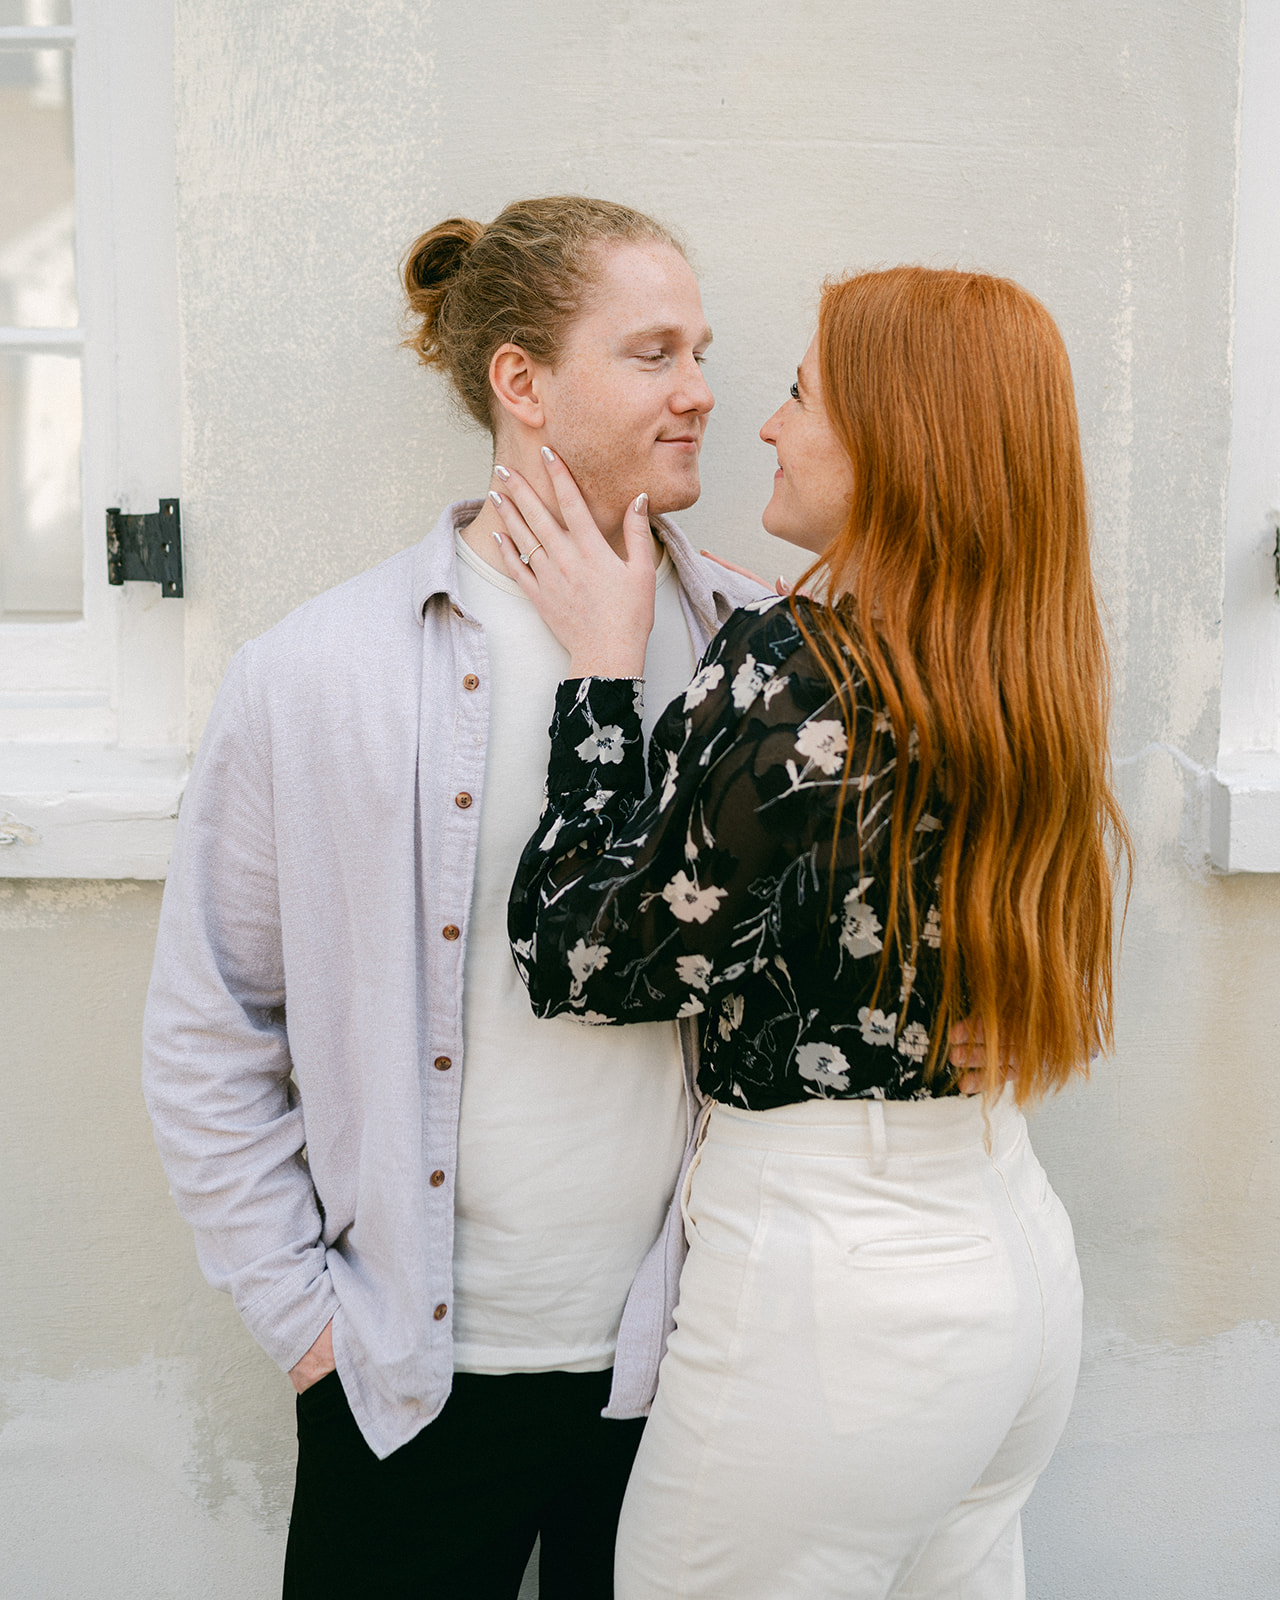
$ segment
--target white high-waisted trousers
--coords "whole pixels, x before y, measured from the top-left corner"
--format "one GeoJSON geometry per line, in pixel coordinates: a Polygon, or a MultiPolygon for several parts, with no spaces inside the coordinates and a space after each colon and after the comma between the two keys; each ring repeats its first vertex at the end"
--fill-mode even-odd
{"type": "Polygon", "coordinates": [[[684,1192],[688,1243],[676,1322],[622,1512],[615,1563],[617,1600],[680,1596],[724,1600],[1020,1600],[1025,1594],[1019,1513],[1066,1424],[1080,1360],[1081,1288],[1070,1223],[1029,1144],[1025,1121],[1007,1092],[985,1117],[979,1097],[900,1102],[818,1101],[758,1113],[715,1105],[684,1192]]]}

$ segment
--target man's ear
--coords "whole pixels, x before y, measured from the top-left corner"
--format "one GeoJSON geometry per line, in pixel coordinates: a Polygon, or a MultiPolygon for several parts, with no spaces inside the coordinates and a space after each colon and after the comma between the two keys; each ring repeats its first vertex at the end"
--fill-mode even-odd
{"type": "Polygon", "coordinates": [[[512,419],[532,429],[541,429],[545,424],[545,414],[538,366],[523,348],[513,343],[505,343],[497,349],[491,359],[489,370],[490,383],[500,408],[512,419]]]}

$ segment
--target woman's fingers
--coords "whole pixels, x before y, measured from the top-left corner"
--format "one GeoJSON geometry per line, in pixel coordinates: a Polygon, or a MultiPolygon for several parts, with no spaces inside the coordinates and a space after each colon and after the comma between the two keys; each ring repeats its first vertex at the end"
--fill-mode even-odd
{"type": "Polygon", "coordinates": [[[791,587],[781,575],[771,585],[768,581],[753,571],[719,556],[703,548],[700,552],[703,556],[727,569],[752,581],[767,589],[772,587],[774,592],[781,596],[791,593],[791,587]]]}
{"type": "Polygon", "coordinates": [[[967,1018],[952,1026],[949,1036],[949,1061],[953,1066],[980,1065],[985,1056],[985,1036],[981,1018],[967,1018]]]}
{"type": "Polygon", "coordinates": [[[574,478],[564,462],[547,446],[543,446],[540,451],[557,503],[557,507],[564,527],[572,532],[598,531],[574,478]]]}
{"type": "MultiPolygon", "coordinates": [[[[952,1027],[949,1036],[948,1062],[960,1075],[957,1080],[962,1093],[977,1093],[986,1085],[987,1056],[984,1027],[980,1018],[971,1017],[963,1019],[952,1027]]],[[[1016,1057],[1003,1061],[1003,1076],[1005,1083],[1017,1076],[1018,1064],[1016,1057]]]]}
{"type": "Polygon", "coordinates": [[[652,540],[648,512],[649,498],[647,493],[643,493],[630,503],[624,516],[623,525],[624,542],[628,564],[636,562],[651,571],[653,567],[652,540]]]}
{"type": "Polygon", "coordinates": [[[522,520],[521,526],[529,536],[522,539],[519,530],[508,527],[524,552],[540,541],[546,548],[556,548],[558,540],[564,539],[565,530],[555,514],[519,472],[495,464],[494,475],[499,480],[501,497],[511,503],[522,520]]]}
{"type": "Polygon", "coordinates": [[[505,535],[494,534],[503,565],[512,578],[526,594],[532,595],[537,589],[536,577],[531,570],[531,563],[520,559],[538,544],[519,511],[507,496],[490,491],[489,498],[503,520],[506,530],[505,535]]]}

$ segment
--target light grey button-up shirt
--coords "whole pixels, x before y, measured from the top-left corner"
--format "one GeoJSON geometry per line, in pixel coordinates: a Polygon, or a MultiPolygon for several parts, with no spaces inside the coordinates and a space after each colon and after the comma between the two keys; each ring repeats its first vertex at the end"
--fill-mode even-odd
{"type": "MultiPolygon", "coordinates": [[[[165,893],[145,1023],[144,1090],[173,1194],[193,1230],[205,1277],[231,1294],[250,1331],[284,1370],[294,1366],[332,1317],[336,1362],[356,1420],[374,1452],[385,1458],[436,1416],[450,1393],[453,1201],[463,1049],[462,991],[489,718],[485,632],[458,601],[454,531],[477,514],[480,502],[456,502],[420,544],[306,604],[236,654],[218,696],[186,789],[165,893]]],[[[677,1188],[666,1225],[638,1272],[621,1322],[608,1416],[642,1416],[652,1397],[684,1253],[677,1188]]],[[[685,613],[699,655],[730,611],[762,591],[695,554],[670,520],[654,520],[678,573],[685,613]]],[[[682,1034],[692,1133],[696,1032],[688,1021],[682,1034]]]]}

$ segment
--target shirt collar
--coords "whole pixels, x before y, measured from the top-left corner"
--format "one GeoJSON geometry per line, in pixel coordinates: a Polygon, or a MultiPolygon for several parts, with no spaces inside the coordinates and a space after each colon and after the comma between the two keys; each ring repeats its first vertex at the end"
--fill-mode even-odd
{"type": "Polygon", "coordinates": [[[714,580],[714,575],[724,570],[697,554],[677,524],[664,514],[654,514],[652,522],[674,565],[679,583],[689,605],[705,630],[708,639],[715,635],[725,617],[739,602],[714,580]]]}
{"type": "MultiPolygon", "coordinates": [[[[437,595],[444,595],[453,606],[460,607],[455,535],[478,515],[483,505],[482,499],[452,501],[442,512],[436,524],[416,548],[413,565],[412,595],[415,617],[422,625],[426,605],[437,595]]],[[[681,590],[710,638],[718,629],[723,616],[737,603],[712,577],[719,569],[696,554],[675,521],[663,514],[654,514],[652,522],[674,566],[681,590]]]]}
{"type": "Polygon", "coordinates": [[[455,537],[457,533],[477,516],[483,505],[483,500],[456,500],[445,507],[433,529],[420,542],[415,551],[412,572],[412,599],[416,620],[422,625],[426,606],[436,595],[444,595],[452,605],[459,606],[455,537]]]}

